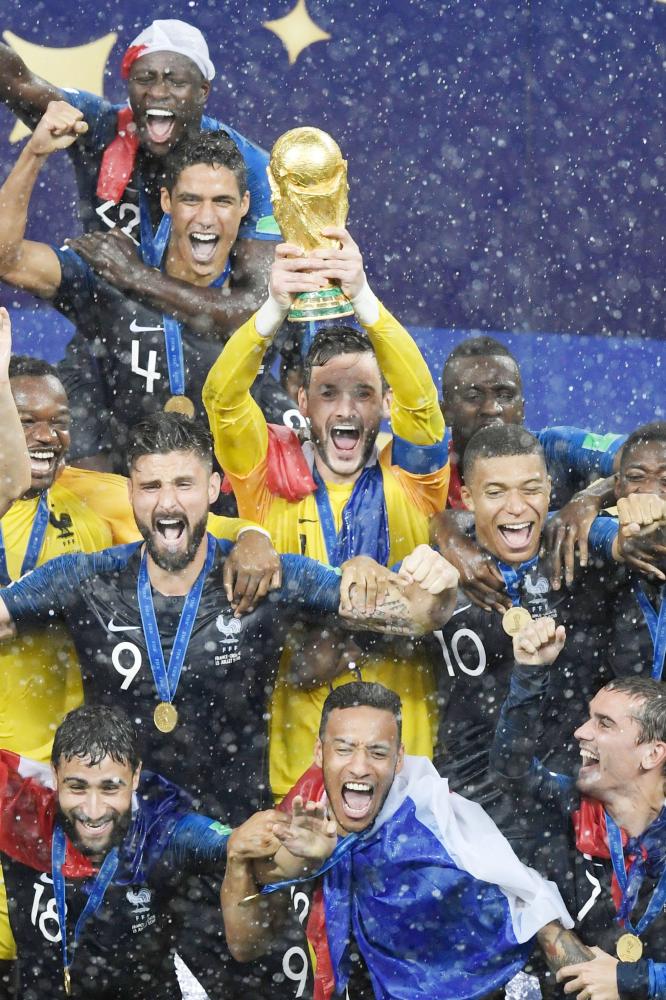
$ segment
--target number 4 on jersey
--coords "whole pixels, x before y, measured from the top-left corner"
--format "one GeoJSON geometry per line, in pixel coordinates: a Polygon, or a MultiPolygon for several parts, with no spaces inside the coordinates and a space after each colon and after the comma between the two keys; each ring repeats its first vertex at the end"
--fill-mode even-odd
{"type": "Polygon", "coordinates": [[[133,373],[141,376],[146,379],[146,393],[154,393],[153,383],[161,377],[161,373],[157,372],[156,368],[157,352],[154,350],[149,350],[148,355],[148,364],[147,368],[140,367],[139,358],[139,352],[140,342],[137,340],[132,340],[131,357],[131,369],[133,373]]]}

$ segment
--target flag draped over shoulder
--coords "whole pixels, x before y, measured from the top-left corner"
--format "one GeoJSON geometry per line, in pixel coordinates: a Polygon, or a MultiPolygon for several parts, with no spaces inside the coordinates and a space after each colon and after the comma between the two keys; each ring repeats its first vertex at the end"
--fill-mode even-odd
{"type": "MultiPolygon", "coordinates": [[[[57,808],[53,777],[50,767],[33,761],[9,751],[0,750],[0,850],[16,860],[40,872],[51,872],[51,843],[57,808]]],[[[131,825],[121,845],[119,863],[114,883],[127,883],[143,880],[152,866],[162,855],[179,820],[193,810],[190,797],[177,786],[156,774],[143,770],[133,801],[131,825]]],[[[79,852],[67,838],[63,874],[69,878],[88,878],[96,871],[89,859],[79,852]]]]}
{"type": "MultiPolygon", "coordinates": [[[[322,907],[314,905],[307,931],[317,954],[316,1000],[327,1000],[335,988],[343,993],[349,974],[349,942],[352,934],[369,970],[375,994],[381,1000],[426,1000],[473,1000],[499,988],[521,969],[530,953],[532,936],[549,921],[559,920],[567,927],[574,926],[555,885],[521,863],[502,834],[480,806],[452,793],[427,758],[406,756],[403,771],[397,775],[382,810],[373,824],[323,877],[322,907]]],[[[305,794],[317,790],[312,768],[303,778],[305,794]]]]}

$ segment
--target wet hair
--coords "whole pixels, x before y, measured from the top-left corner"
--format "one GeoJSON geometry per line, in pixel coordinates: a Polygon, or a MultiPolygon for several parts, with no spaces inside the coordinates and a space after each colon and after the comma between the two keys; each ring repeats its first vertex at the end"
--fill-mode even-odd
{"type": "Polygon", "coordinates": [[[515,358],[507,348],[499,341],[486,335],[469,338],[464,340],[454,348],[445,361],[442,374],[442,386],[446,386],[451,367],[456,360],[468,358],[505,357],[511,360],[515,365],[520,378],[520,368],[515,358]]]}
{"type": "MultiPolygon", "coordinates": [[[[309,388],[313,368],[323,366],[336,357],[347,354],[370,354],[376,358],[374,349],[368,337],[355,327],[340,325],[325,328],[316,334],[303,360],[303,375],[302,384],[305,389],[309,388]]],[[[386,391],[388,387],[382,375],[382,392],[386,391]]]]}
{"type": "Polygon", "coordinates": [[[666,421],[656,421],[641,426],[633,431],[622,446],[620,460],[620,468],[623,468],[627,463],[628,457],[633,449],[652,442],[662,442],[666,445],[666,421]]]}
{"type": "MultiPolygon", "coordinates": [[[[652,678],[638,675],[616,678],[609,682],[602,690],[623,693],[642,704],[632,714],[639,726],[638,744],[656,741],[666,742],[666,687],[663,683],[652,678]]],[[[663,769],[666,774],[666,762],[663,769]]]]}
{"type": "Polygon", "coordinates": [[[372,682],[354,681],[339,686],[331,691],[324,702],[319,730],[319,738],[323,740],[330,713],[334,710],[358,707],[369,707],[389,712],[396,718],[399,745],[402,737],[402,705],[398,694],[378,683],[372,682]]]}
{"type": "Polygon", "coordinates": [[[90,765],[97,765],[107,756],[121,764],[129,764],[134,773],[141,760],[138,748],[139,738],[137,729],[127,715],[121,709],[98,705],[83,705],[68,713],[56,731],[51,754],[51,762],[56,769],[62,760],[69,761],[75,758],[90,758],[90,765]]]}
{"type": "Polygon", "coordinates": [[[217,167],[225,167],[233,173],[237,182],[241,199],[248,188],[247,168],[239,148],[226,132],[221,131],[203,131],[179,144],[167,155],[165,167],[165,185],[168,191],[172,191],[181,173],[189,167],[201,164],[217,167]]]}
{"type": "Polygon", "coordinates": [[[133,426],[129,431],[126,455],[128,469],[131,471],[138,458],[148,455],[159,454],[167,454],[174,451],[194,452],[206,464],[211,467],[213,462],[213,443],[209,428],[202,423],[192,420],[184,414],[159,411],[133,426]]]}
{"type": "Polygon", "coordinates": [[[473,434],[465,449],[463,457],[463,477],[466,482],[477,459],[536,454],[540,456],[545,464],[545,457],[543,449],[537,438],[523,427],[515,424],[496,424],[479,429],[473,434]]]}
{"type": "Polygon", "coordinates": [[[60,382],[60,376],[55,366],[46,361],[32,356],[20,354],[15,354],[11,356],[9,366],[9,379],[24,377],[43,377],[50,376],[56,379],[60,382]]]}

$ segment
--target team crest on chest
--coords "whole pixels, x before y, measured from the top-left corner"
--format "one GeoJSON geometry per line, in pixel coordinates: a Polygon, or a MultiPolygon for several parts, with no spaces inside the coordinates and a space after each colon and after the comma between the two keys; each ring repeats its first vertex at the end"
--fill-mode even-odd
{"type": "Polygon", "coordinates": [[[131,912],[132,922],[132,933],[136,933],[141,931],[155,923],[157,917],[151,911],[152,893],[150,889],[145,886],[135,890],[131,888],[126,892],[126,898],[132,908],[131,912]]]}

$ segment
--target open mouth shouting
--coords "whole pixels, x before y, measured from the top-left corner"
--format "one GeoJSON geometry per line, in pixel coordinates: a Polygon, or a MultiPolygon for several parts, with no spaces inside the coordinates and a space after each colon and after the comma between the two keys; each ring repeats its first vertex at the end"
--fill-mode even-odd
{"type": "Polygon", "coordinates": [[[340,423],[333,426],[330,431],[330,439],[338,455],[343,458],[352,457],[355,453],[361,441],[362,436],[360,428],[353,424],[346,424],[340,423]]]}
{"type": "Polygon", "coordinates": [[[180,516],[160,516],[155,518],[154,525],[155,535],[170,549],[176,549],[186,534],[187,523],[185,518],[180,516]]]}
{"type": "Polygon", "coordinates": [[[374,786],[366,782],[360,782],[348,781],[343,784],[341,794],[343,809],[346,817],[351,820],[357,821],[365,819],[370,811],[374,798],[374,786]]]}
{"type": "Polygon", "coordinates": [[[192,250],[192,255],[195,262],[202,264],[207,264],[211,262],[215,256],[220,239],[219,234],[198,231],[194,231],[189,234],[190,243],[192,250]]]}
{"type": "Polygon", "coordinates": [[[534,522],[525,521],[523,522],[502,524],[498,525],[498,531],[507,547],[513,551],[521,551],[529,547],[532,539],[534,528],[534,522]]]}
{"type": "Polygon", "coordinates": [[[145,123],[148,136],[151,142],[156,145],[162,145],[168,143],[171,139],[176,120],[174,112],[166,109],[156,108],[148,108],[145,112],[145,123]]]}

